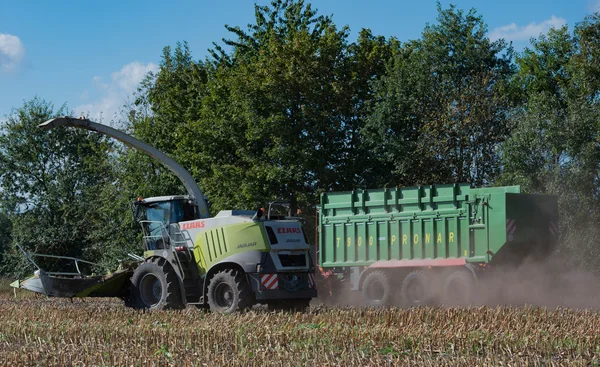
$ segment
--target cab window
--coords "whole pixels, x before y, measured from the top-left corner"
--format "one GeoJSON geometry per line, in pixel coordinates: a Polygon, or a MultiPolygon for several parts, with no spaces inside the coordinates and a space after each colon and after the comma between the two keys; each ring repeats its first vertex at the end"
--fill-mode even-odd
{"type": "Polygon", "coordinates": [[[166,225],[170,224],[170,211],[171,207],[170,202],[159,202],[157,203],[153,203],[148,206],[146,210],[146,216],[148,221],[155,221],[160,222],[166,225]]]}
{"type": "Polygon", "coordinates": [[[173,202],[172,212],[171,219],[171,223],[176,223],[184,221],[188,221],[196,219],[194,211],[194,206],[187,200],[178,200],[173,202]]]}

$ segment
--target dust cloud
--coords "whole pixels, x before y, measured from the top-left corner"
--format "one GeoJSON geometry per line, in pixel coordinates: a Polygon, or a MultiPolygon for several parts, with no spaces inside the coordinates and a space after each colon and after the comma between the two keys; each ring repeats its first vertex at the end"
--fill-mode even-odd
{"type": "Polygon", "coordinates": [[[526,260],[518,266],[502,266],[495,269],[481,277],[477,287],[477,296],[474,303],[481,305],[508,305],[512,306],[529,305],[554,308],[561,307],[595,309],[600,309],[600,278],[592,272],[567,268],[565,260],[558,257],[554,257],[544,262],[526,260]]]}
{"type": "MultiPolygon", "coordinates": [[[[552,308],[563,307],[582,309],[600,309],[600,277],[592,272],[567,268],[566,261],[557,256],[543,262],[530,260],[525,260],[517,266],[505,266],[491,267],[483,271],[478,271],[478,281],[474,288],[471,306],[521,306],[528,305],[552,308]]],[[[319,297],[312,302],[313,305],[327,305],[341,307],[365,307],[361,291],[350,290],[349,279],[340,280],[333,276],[318,283],[319,297]]],[[[434,291],[440,289],[439,284],[443,279],[441,271],[436,274],[432,274],[438,285],[433,285],[433,302],[429,305],[439,305],[439,295],[434,291]]],[[[400,289],[400,284],[394,284],[393,289],[396,293],[389,305],[398,307],[402,306],[397,294],[400,289]]]]}

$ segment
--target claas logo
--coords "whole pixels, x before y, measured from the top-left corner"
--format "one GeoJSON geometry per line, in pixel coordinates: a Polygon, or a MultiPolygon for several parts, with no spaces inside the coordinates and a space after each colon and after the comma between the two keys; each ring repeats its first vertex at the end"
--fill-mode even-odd
{"type": "Polygon", "coordinates": [[[182,223],[182,230],[185,230],[199,228],[204,228],[205,226],[205,222],[203,221],[198,221],[194,222],[182,223]]]}
{"type": "Polygon", "coordinates": [[[277,228],[277,233],[280,234],[298,234],[302,233],[300,228],[296,228],[280,227],[281,228],[277,228]]]}

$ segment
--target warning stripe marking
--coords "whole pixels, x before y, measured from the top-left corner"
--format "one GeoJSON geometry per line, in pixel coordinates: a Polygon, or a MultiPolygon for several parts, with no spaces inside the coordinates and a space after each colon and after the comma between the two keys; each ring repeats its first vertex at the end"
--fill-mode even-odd
{"type": "Polygon", "coordinates": [[[277,274],[263,274],[261,277],[261,283],[263,287],[269,290],[273,290],[278,289],[278,278],[277,274]]]}
{"type": "Polygon", "coordinates": [[[517,228],[516,224],[516,220],[511,219],[507,219],[506,222],[506,230],[507,234],[514,234],[517,228]]]}
{"type": "Polygon", "coordinates": [[[308,279],[309,287],[311,288],[315,288],[316,286],[314,278],[314,274],[313,273],[309,273],[308,275],[308,279]]]}

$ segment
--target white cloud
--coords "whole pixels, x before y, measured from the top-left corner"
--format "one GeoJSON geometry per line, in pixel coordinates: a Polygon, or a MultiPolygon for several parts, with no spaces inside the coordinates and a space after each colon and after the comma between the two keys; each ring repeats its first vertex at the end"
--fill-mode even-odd
{"type": "MultiPolygon", "coordinates": [[[[96,101],[80,105],[75,107],[74,111],[76,115],[84,114],[89,118],[109,122],[115,118],[119,113],[120,109],[136,89],[148,72],[154,72],[158,70],[157,65],[152,63],[142,64],[136,61],[124,66],[121,70],[111,73],[110,79],[105,82],[103,77],[99,76],[93,76],[92,81],[97,92],[101,95],[96,101]]],[[[86,99],[90,96],[87,89],[81,95],[82,99],[86,99]]]]}
{"type": "Polygon", "coordinates": [[[566,19],[559,17],[553,16],[549,19],[545,20],[539,23],[532,22],[524,26],[519,26],[515,23],[514,23],[496,28],[490,32],[489,37],[492,40],[503,38],[508,41],[527,41],[533,37],[539,37],[541,33],[545,33],[552,28],[559,28],[566,24],[566,19]]]}
{"type": "Polygon", "coordinates": [[[141,81],[149,71],[157,71],[157,66],[152,63],[146,64],[148,65],[143,65],[138,62],[134,62],[124,66],[120,71],[112,73],[112,78],[113,82],[117,83],[119,88],[125,91],[129,92],[133,92],[141,81]]]}
{"type": "Polygon", "coordinates": [[[20,39],[16,36],[8,34],[4,34],[0,33],[0,71],[7,72],[15,72],[23,59],[25,54],[25,49],[20,39]]]}

